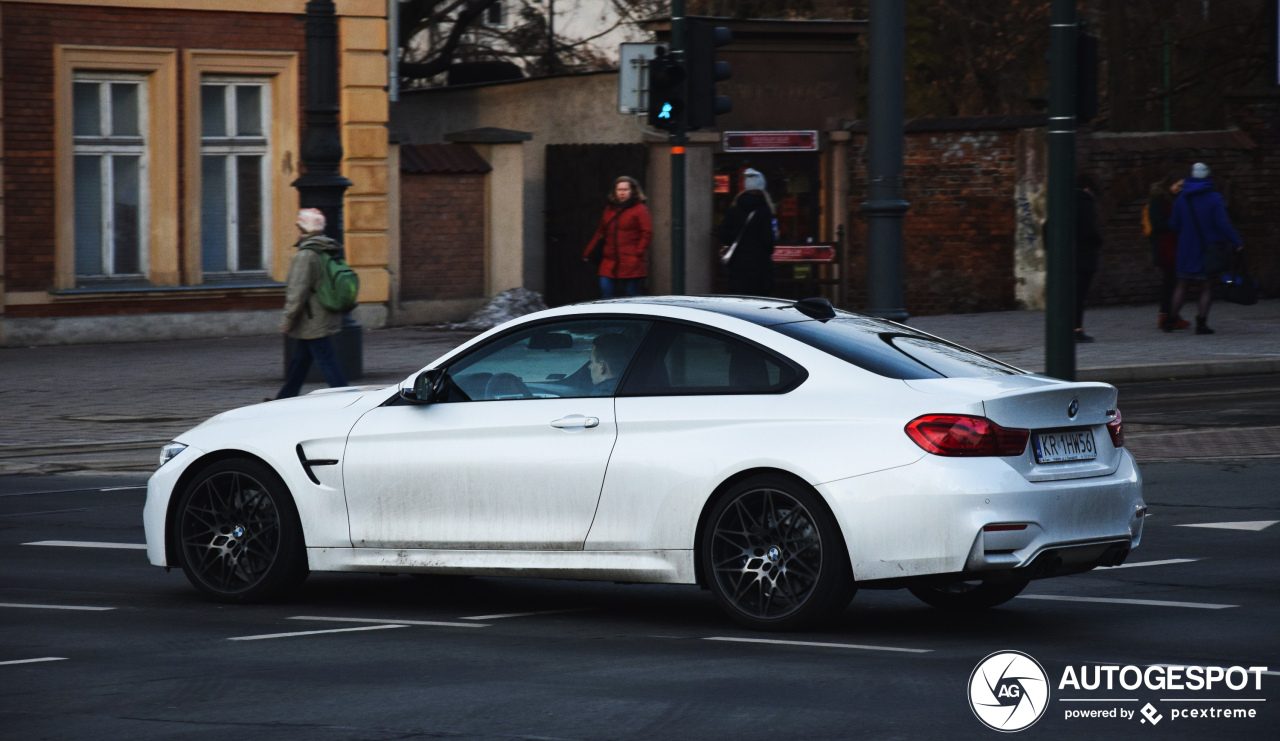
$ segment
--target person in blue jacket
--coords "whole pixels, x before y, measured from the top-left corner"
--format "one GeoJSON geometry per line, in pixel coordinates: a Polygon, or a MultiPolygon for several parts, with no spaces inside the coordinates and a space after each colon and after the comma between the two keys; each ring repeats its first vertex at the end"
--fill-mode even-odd
{"type": "Polygon", "coordinates": [[[1242,248],[1242,241],[1227,216],[1224,200],[1214,187],[1208,166],[1203,163],[1195,163],[1192,168],[1191,177],[1185,180],[1183,190],[1176,200],[1168,224],[1178,237],[1177,256],[1177,283],[1172,299],[1170,310],[1161,328],[1166,332],[1175,329],[1175,320],[1182,306],[1188,282],[1195,281],[1201,284],[1195,334],[1214,334],[1206,324],[1212,297],[1212,276],[1205,271],[1204,256],[1208,246],[1216,242],[1227,242],[1238,250],[1242,248]]]}

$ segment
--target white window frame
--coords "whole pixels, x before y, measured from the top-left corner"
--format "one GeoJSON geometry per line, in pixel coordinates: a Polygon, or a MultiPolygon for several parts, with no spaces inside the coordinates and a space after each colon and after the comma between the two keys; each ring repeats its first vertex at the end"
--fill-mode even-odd
{"type": "MultiPolygon", "coordinates": [[[[199,131],[201,164],[205,156],[225,156],[226,212],[225,232],[226,236],[226,272],[203,272],[204,277],[219,277],[251,275],[265,275],[271,272],[273,212],[271,171],[272,125],[271,113],[272,81],[271,77],[214,75],[205,74],[200,79],[201,100],[205,85],[224,87],[224,109],[228,131],[237,125],[236,86],[254,86],[260,89],[261,136],[242,136],[205,137],[203,131],[199,131]],[[253,270],[239,270],[239,237],[238,224],[239,206],[238,180],[236,176],[236,159],[238,155],[260,156],[262,165],[260,169],[261,267],[253,270]]],[[[200,242],[203,261],[203,233],[200,242]]]]}
{"type": "MultiPolygon", "coordinates": [[[[146,75],[123,73],[99,73],[75,71],[71,83],[98,83],[100,137],[75,136],[73,131],[73,156],[99,156],[103,162],[100,168],[100,194],[102,210],[102,272],[97,274],[77,274],[76,278],[143,278],[149,274],[150,196],[150,166],[148,132],[149,127],[148,82],[146,75]],[[139,157],[138,185],[139,189],[138,224],[139,253],[138,260],[139,271],[135,273],[115,273],[114,188],[114,157],[118,155],[139,157]],[[139,135],[135,137],[115,137],[109,134],[112,123],[112,114],[109,89],[112,82],[137,84],[138,90],[138,123],[139,135]],[[116,139],[137,139],[137,143],[110,142],[116,139]]],[[[70,120],[75,121],[73,107],[70,120]]]]}

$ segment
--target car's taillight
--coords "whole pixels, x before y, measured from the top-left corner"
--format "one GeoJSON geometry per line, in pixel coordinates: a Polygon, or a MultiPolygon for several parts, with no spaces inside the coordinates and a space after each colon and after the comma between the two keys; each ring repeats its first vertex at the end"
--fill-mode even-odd
{"type": "Polygon", "coordinates": [[[1124,445],[1124,432],[1121,411],[1117,408],[1114,412],[1114,418],[1108,422],[1106,426],[1112,442],[1115,448],[1122,448],[1124,445]]]}
{"type": "Polygon", "coordinates": [[[987,418],[965,415],[933,414],[919,417],[907,424],[905,430],[914,442],[929,453],[942,456],[962,457],[993,456],[1004,457],[1021,455],[1026,447],[1030,432],[1026,429],[1003,428],[987,418]]]}

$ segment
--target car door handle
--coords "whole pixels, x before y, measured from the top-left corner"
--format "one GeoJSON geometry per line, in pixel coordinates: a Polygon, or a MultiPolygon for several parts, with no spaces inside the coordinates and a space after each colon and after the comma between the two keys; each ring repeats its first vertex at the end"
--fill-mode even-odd
{"type": "Polygon", "coordinates": [[[559,429],[574,428],[593,428],[598,426],[600,422],[599,418],[595,417],[588,417],[578,414],[573,414],[551,422],[551,426],[559,429]]]}

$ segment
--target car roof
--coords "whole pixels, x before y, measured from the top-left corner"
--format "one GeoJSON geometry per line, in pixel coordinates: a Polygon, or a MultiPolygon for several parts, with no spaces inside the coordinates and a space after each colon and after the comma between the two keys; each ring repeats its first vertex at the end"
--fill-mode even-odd
{"type": "MultiPolygon", "coordinates": [[[[660,305],[708,311],[740,319],[765,327],[802,321],[812,321],[811,317],[794,308],[794,301],[763,297],[707,295],[679,295],[675,296],[646,296],[604,299],[583,303],[576,306],[609,305],[660,305]]],[[[854,315],[837,310],[839,314],[854,315]]]]}

